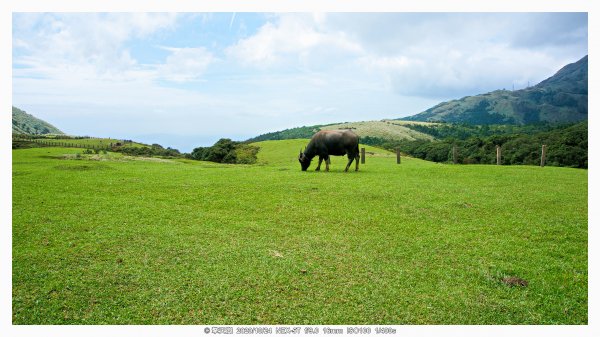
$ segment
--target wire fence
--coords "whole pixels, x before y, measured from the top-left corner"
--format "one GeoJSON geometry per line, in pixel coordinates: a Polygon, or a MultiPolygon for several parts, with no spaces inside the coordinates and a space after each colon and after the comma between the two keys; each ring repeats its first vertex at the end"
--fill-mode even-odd
{"type": "Polygon", "coordinates": [[[88,139],[92,140],[97,139],[105,139],[107,138],[87,137],[79,137],[57,136],[50,138],[41,136],[29,135],[23,135],[15,134],[11,137],[13,141],[22,142],[31,142],[35,143],[39,146],[46,147],[60,147],[77,148],[97,150],[104,150],[109,151],[116,147],[131,141],[119,140],[114,139],[114,142],[108,142],[104,144],[96,143],[92,143],[78,142],[78,140],[83,140],[88,139]]]}
{"type": "MultiPolygon", "coordinates": [[[[539,159],[540,166],[545,167],[548,150],[547,149],[547,145],[543,144],[541,148],[541,155],[539,159]]],[[[497,145],[495,149],[496,158],[495,165],[503,165],[502,158],[502,146],[497,145]]],[[[459,152],[457,146],[453,146],[451,154],[453,164],[459,164],[459,152]]],[[[400,149],[396,149],[395,153],[396,155],[396,163],[401,165],[401,153],[400,149]]],[[[365,152],[365,148],[361,148],[361,164],[365,164],[366,159],[365,152]]]]}

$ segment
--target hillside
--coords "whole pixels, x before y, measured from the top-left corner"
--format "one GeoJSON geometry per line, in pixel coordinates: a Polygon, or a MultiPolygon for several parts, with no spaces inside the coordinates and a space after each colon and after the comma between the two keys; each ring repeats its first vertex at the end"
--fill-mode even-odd
{"type": "Polygon", "coordinates": [[[402,118],[402,120],[413,121],[444,122],[476,124],[528,124],[544,122],[551,123],[570,123],[587,120],[588,112],[587,96],[588,92],[588,59],[587,55],[580,60],[564,67],[551,77],[532,87],[516,91],[498,90],[480,95],[464,97],[460,99],[441,103],[417,115],[402,118]]]}
{"type": "Polygon", "coordinates": [[[433,140],[433,137],[424,133],[409,128],[405,125],[413,123],[390,120],[384,120],[380,121],[369,121],[335,124],[322,127],[321,130],[351,129],[357,134],[362,137],[374,137],[382,139],[415,140],[433,140]]]}
{"type": "Polygon", "coordinates": [[[59,129],[48,123],[29,114],[24,111],[12,106],[12,133],[19,134],[30,134],[34,135],[49,134],[64,134],[59,129]]]}
{"type": "MultiPolygon", "coordinates": [[[[517,132],[495,128],[487,135],[483,132],[465,138],[457,137],[452,133],[444,135],[443,131],[438,137],[439,141],[431,142],[418,141],[408,142],[404,141],[381,143],[382,147],[390,149],[399,148],[404,152],[412,156],[430,161],[451,163],[453,159],[453,148],[456,148],[456,162],[464,164],[496,164],[496,146],[502,146],[502,165],[540,165],[541,145],[547,145],[546,165],[553,166],[584,168],[588,168],[588,122],[581,122],[572,125],[558,125],[545,131],[543,129],[519,132],[522,127],[518,127],[517,132]]],[[[453,129],[459,127],[453,124],[453,129]]]]}
{"type": "Polygon", "coordinates": [[[250,139],[246,142],[255,142],[269,140],[281,140],[288,139],[309,138],[315,133],[322,130],[351,129],[361,137],[370,137],[388,140],[433,140],[434,138],[427,134],[406,127],[413,124],[424,124],[420,122],[411,122],[395,120],[382,120],[380,121],[346,122],[346,123],[306,126],[268,133],[250,139]]]}

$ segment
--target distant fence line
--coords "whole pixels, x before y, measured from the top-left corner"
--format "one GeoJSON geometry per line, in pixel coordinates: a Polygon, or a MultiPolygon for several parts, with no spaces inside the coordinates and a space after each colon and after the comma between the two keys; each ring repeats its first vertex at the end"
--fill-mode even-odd
{"type": "MultiPolygon", "coordinates": [[[[545,165],[546,158],[547,154],[547,145],[543,144],[541,148],[540,165],[542,167],[546,166],[545,165]]],[[[496,145],[496,165],[502,165],[502,148],[500,145],[496,145]]],[[[457,146],[453,146],[452,149],[452,162],[455,164],[459,163],[458,162],[458,151],[457,146]]]]}
{"type": "Polygon", "coordinates": [[[82,136],[59,135],[50,135],[52,136],[44,135],[20,134],[12,134],[13,139],[17,138],[30,140],[28,139],[112,139],[109,137],[102,137],[82,136]]]}
{"type": "MultiPolygon", "coordinates": [[[[43,146],[49,147],[54,146],[80,148],[98,150],[111,150],[115,146],[127,142],[132,142],[127,140],[115,140],[115,144],[111,142],[106,145],[74,143],[66,142],[49,141],[47,138],[33,138],[28,135],[13,135],[13,140],[31,141],[43,146]]],[[[544,144],[541,149],[540,166],[544,168],[547,154],[547,146],[544,144]]],[[[502,147],[496,144],[496,165],[502,165],[502,147]]],[[[458,150],[457,146],[452,146],[452,160],[453,164],[458,164],[458,150]]],[[[366,160],[366,152],[364,146],[361,150],[361,164],[365,164],[366,160]]],[[[400,149],[396,149],[396,163],[401,165],[401,154],[400,149]]],[[[83,138],[52,138],[55,139],[100,139],[102,138],[88,137],[83,138]]]]}
{"type": "Polygon", "coordinates": [[[107,139],[115,142],[128,143],[132,143],[132,140],[122,139],[114,139],[110,137],[103,137],[81,136],[59,135],[46,136],[48,135],[42,135],[20,134],[12,134],[12,139],[29,140],[37,139],[46,140],[51,140],[60,139],[65,140],[72,139],[70,140],[93,139],[107,139]]]}
{"type": "MultiPolygon", "coordinates": [[[[547,145],[543,144],[541,148],[540,166],[544,168],[547,154],[547,145]]],[[[502,165],[502,146],[497,145],[495,149],[496,151],[496,165],[502,165]]],[[[452,150],[452,164],[458,164],[458,147],[453,145],[452,150]]],[[[399,148],[396,148],[396,163],[401,165],[401,152],[399,148]]],[[[361,164],[365,164],[366,159],[365,150],[364,146],[361,150],[361,164]]]]}
{"type": "Polygon", "coordinates": [[[99,150],[105,150],[109,151],[115,146],[120,145],[123,143],[128,142],[123,140],[115,140],[115,142],[110,142],[106,144],[88,144],[75,142],[59,141],[70,139],[74,140],[85,139],[102,139],[104,138],[90,137],[82,137],[54,138],[30,137],[30,135],[13,135],[13,140],[22,141],[26,141],[33,142],[41,146],[46,147],[62,147],[77,148],[99,150]]]}

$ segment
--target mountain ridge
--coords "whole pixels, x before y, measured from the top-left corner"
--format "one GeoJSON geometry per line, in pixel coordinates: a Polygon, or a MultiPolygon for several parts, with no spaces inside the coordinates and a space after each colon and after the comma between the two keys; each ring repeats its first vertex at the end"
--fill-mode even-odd
{"type": "Polygon", "coordinates": [[[12,133],[17,134],[29,134],[33,135],[54,134],[64,134],[63,132],[54,126],[49,123],[38,118],[16,107],[12,106],[12,133]]]}
{"type": "MultiPolygon", "coordinates": [[[[385,123],[391,127],[400,128],[401,124],[396,126],[392,123],[453,123],[477,125],[488,125],[497,124],[501,125],[564,124],[570,124],[582,121],[587,121],[588,111],[587,99],[588,89],[588,55],[578,61],[565,65],[552,76],[529,88],[512,91],[502,89],[476,95],[439,103],[421,113],[411,116],[394,119],[388,119],[380,121],[370,121],[338,123],[298,127],[267,133],[251,138],[247,142],[301,138],[309,138],[319,130],[339,128],[352,128],[362,137],[394,138],[400,139],[412,137],[393,137],[398,134],[397,130],[375,130],[385,123]],[[382,137],[382,133],[389,136],[382,137]],[[355,128],[360,125],[359,129],[355,128]]],[[[424,134],[413,138],[430,139],[430,135],[424,134]]]]}
{"type": "Polygon", "coordinates": [[[482,94],[464,97],[459,99],[442,102],[422,112],[412,116],[400,118],[397,120],[429,122],[443,122],[477,124],[518,124],[522,125],[536,123],[570,123],[587,120],[588,112],[587,98],[588,92],[588,55],[576,62],[568,64],[563,67],[552,76],[531,87],[514,91],[504,90],[497,90],[482,94]]]}

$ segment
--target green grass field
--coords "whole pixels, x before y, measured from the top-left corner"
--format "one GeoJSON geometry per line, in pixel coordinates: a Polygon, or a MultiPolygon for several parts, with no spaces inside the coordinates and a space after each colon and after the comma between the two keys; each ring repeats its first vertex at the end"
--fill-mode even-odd
{"type": "Polygon", "coordinates": [[[405,158],[397,166],[395,155],[367,146],[367,162],[359,172],[343,172],[346,158],[332,157],[332,172],[314,172],[315,162],[307,172],[301,172],[296,157],[305,140],[258,142],[261,148],[257,165],[224,165],[186,160],[124,160],[118,156],[74,158],[81,149],[37,148],[12,151],[13,275],[12,324],[588,324],[587,170],[551,167],[446,165],[405,158]],[[527,287],[505,285],[501,280],[512,275],[528,281],[527,287]]]}

